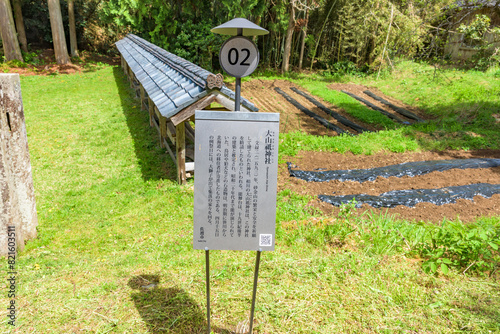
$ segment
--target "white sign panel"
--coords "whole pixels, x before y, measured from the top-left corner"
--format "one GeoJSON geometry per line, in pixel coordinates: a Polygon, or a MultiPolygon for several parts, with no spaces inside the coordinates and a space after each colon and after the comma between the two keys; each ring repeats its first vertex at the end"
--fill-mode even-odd
{"type": "Polygon", "coordinates": [[[240,36],[236,36],[229,39],[225,42],[221,48],[219,57],[221,66],[227,73],[234,77],[241,78],[250,75],[257,68],[259,61],[259,53],[255,44],[248,38],[240,36]]]}
{"type": "Polygon", "coordinates": [[[195,152],[194,215],[193,249],[226,250],[258,250],[269,251],[274,250],[275,238],[278,145],[279,127],[279,114],[275,113],[196,111],[195,117],[196,127],[195,152]]]}

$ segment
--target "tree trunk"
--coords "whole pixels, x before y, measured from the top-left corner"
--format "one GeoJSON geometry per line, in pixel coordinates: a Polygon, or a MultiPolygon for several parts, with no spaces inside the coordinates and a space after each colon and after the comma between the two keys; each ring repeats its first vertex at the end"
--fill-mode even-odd
{"type": "Polygon", "coordinates": [[[321,36],[323,32],[328,21],[328,19],[333,9],[337,2],[337,0],[335,0],[335,1],[332,5],[326,17],[321,30],[318,38],[316,44],[312,58],[310,68],[310,70],[312,70],[314,62],[314,59],[316,55],[320,40],[321,40],[321,36]]]}
{"type": "Polygon", "coordinates": [[[25,27],[22,12],[21,4],[21,0],[13,0],[13,11],[14,13],[15,23],[18,35],[18,38],[21,48],[24,52],[28,52],[27,44],[27,40],[25,31],[25,27]]]}
{"type": "Polygon", "coordinates": [[[295,24],[295,9],[292,3],[290,5],[290,15],[285,44],[283,58],[282,69],[282,73],[289,71],[289,63],[291,51],[292,41],[295,24]]]}
{"type": "Polygon", "coordinates": [[[8,0],[0,0],[0,30],[2,37],[5,60],[8,61],[12,60],[16,60],[23,61],[23,59],[20,48],[14,24],[10,1],[8,0]]]}
{"type": "Polygon", "coordinates": [[[49,13],[53,40],[54,50],[56,61],[59,65],[71,63],[70,61],[67,49],[65,36],[60,6],[59,0],[48,0],[49,13]]]}
{"type": "Polygon", "coordinates": [[[308,20],[309,12],[309,8],[306,9],[305,20],[305,25],[303,28],[301,47],[300,51],[299,64],[299,71],[303,70],[302,69],[304,53],[305,46],[305,42],[307,35],[308,20]]]}
{"type": "Polygon", "coordinates": [[[78,48],[77,43],[76,26],[75,22],[74,5],[74,0],[69,0],[68,3],[69,28],[70,34],[70,53],[72,57],[78,57],[78,48]]]}

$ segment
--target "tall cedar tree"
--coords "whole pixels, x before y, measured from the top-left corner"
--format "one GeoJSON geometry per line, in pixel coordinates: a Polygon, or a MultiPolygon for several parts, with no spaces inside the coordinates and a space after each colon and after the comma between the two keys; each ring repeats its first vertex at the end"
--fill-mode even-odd
{"type": "Polygon", "coordinates": [[[0,30],[2,37],[3,46],[5,59],[7,61],[16,60],[23,61],[23,59],[18,40],[14,24],[10,1],[8,0],[0,0],[0,30]]]}
{"type": "Polygon", "coordinates": [[[59,0],[48,0],[49,13],[50,17],[51,26],[53,41],[55,57],[58,64],[66,64],[70,63],[70,60],[67,49],[62,17],[59,0]]]}
{"type": "Polygon", "coordinates": [[[24,22],[22,12],[22,1],[20,0],[13,0],[12,3],[15,21],[17,31],[18,35],[18,38],[21,48],[24,52],[28,52],[27,41],[24,22]]]}

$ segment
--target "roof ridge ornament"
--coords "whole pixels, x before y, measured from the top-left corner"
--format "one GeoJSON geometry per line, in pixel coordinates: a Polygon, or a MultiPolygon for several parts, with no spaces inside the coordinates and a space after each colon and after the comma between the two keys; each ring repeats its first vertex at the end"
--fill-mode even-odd
{"type": "Polygon", "coordinates": [[[220,72],[216,75],[211,73],[207,76],[207,88],[210,89],[216,88],[221,89],[224,83],[223,82],[223,76],[220,72]]]}

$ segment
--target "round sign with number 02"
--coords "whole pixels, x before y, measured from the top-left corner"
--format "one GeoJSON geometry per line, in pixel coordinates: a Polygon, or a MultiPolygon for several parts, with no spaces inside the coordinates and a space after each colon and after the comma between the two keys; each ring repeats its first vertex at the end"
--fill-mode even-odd
{"type": "Polygon", "coordinates": [[[222,46],[220,50],[220,56],[219,56],[221,67],[229,74],[237,78],[241,78],[250,75],[256,69],[259,62],[259,53],[255,44],[248,38],[240,36],[236,36],[227,40],[222,46]]]}

